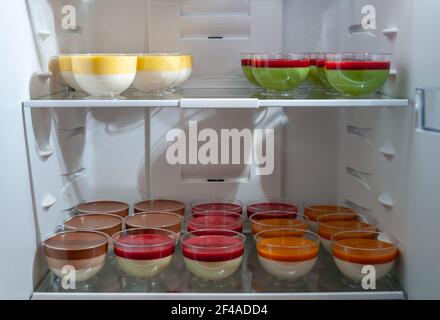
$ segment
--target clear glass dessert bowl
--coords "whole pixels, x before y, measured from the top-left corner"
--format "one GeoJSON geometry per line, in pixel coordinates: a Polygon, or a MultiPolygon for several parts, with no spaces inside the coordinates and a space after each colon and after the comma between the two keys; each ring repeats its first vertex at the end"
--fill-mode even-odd
{"type": "Polygon", "coordinates": [[[113,248],[116,260],[121,269],[129,275],[133,277],[145,279],[150,279],[159,274],[167,268],[171,262],[175,249],[178,238],[176,233],[168,230],[157,228],[145,228],[143,229],[129,229],[120,232],[112,236],[113,248]]]}
{"type": "Polygon", "coordinates": [[[334,234],[331,238],[332,242],[332,254],[336,265],[341,272],[352,281],[359,282],[363,280],[368,272],[369,276],[374,276],[376,281],[380,279],[390,272],[398,256],[398,240],[394,237],[381,232],[359,230],[354,231],[346,231],[334,234]]]}
{"type": "Polygon", "coordinates": [[[367,215],[362,215],[354,213],[334,213],[320,216],[317,220],[318,229],[318,233],[321,238],[321,242],[326,250],[331,254],[332,247],[332,243],[331,238],[333,234],[344,231],[357,230],[376,231],[378,225],[378,221],[374,217],[367,215]]]}
{"type": "Polygon", "coordinates": [[[74,272],[74,277],[69,279],[73,279],[77,282],[87,281],[96,275],[104,267],[108,249],[110,237],[106,233],[95,231],[83,230],[81,231],[70,231],[60,232],[50,236],[43,241],[43,248],[47,264],[52,271],[57,277],[62,278],[68,275],[72,276],[72,272],[74,272]]]}
{"type": "Polygon", "coordinates": [[[72,67],[74,78],[82,89],[91,95],[89,99],[124,99],[120,95],[131,86],[136,76],[137,60],[137,55],[111,54],[73,54],[71,57],[72,67]]]}
{"type": "Polygon", "coordinates": [[[340,93],[347,96],[357,97],[368,96],[374,93],[384,85],[389,76],[391,61],[391,54],[350,53],[336,53],[334,54],[326,54],[325,69],[325,73],[328,80],[332,87],[340,93]]]}
{"type": "Polygon", "coordinates": [[[320,244],[320,239],[318,235],[312,232],[303,229],[287,228],[280,228],[261,231],[255,235],[257,253],[258,259],[264,270],[275,277],[284,280],[295,281],[301,278],[311,271],[317,262],[320,244]]]}
{"type": "Polygon", "coordinates": [[[192,274],[201,279],[211,281],[216,281],[225,279],[235,273],[239,268],[243,259],[246,238],[243,234],[230,230],[208,229],[189,232],[181,236],[181,244],[184,261],[187,268],[192,274]]]}
{"type": "Polygon", "coordinates": [[[294,96],[293,90],[297,88],[308,76],[310,64],[310,55],[305,53],[267,53],[265,54],[255,54],[251,60],[252,74],[259,85],[267,90],[261,93],[267,96],[294,96]]]}

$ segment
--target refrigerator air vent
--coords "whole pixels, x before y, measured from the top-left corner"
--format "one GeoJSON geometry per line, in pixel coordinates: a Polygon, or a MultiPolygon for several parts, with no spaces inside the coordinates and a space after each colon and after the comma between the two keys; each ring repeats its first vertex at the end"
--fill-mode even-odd
{"type": "Polygon", "coordinates": [[[250,1],[246,0],[228,0],[224,1],[206,0],[189,0],[182,1],[180,9],[180,37],[194,39],[210,39],[215,40],[228,39],[250,39],[251,23],[250,17],[251,13],[250,1]]]}

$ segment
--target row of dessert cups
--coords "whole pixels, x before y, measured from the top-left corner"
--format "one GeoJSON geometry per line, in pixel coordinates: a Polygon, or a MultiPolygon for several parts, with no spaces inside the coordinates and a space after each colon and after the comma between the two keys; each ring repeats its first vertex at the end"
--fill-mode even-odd
{"type": "Polygon", "coordinates": [[[253,84],[264,89],[263,95],[295,96],[293,91],[307,79],[316,85],[330,88],[345,96],[356,97],[362,97],[369,96],[381,88],[389,77],[391,61],[391,54],[361,53],[347,53],[242,53],[241,58],[242,70],[247,79],[253,84]]]}
{"type": "Polygon", "coordinates": [[[193,63],[193,55],[176,53],[148,53],[146,54],[63,54],[55,58],[58,62],[59,72],[66,85],[78,91],[86,91],[91,96],[88,98],[107,99],[123,99],[120,95],[128,89],[132,84],[138,89],[150,95],[159,97],[169,94],[174,88],[183,84],[191,75],[193,63]]]}

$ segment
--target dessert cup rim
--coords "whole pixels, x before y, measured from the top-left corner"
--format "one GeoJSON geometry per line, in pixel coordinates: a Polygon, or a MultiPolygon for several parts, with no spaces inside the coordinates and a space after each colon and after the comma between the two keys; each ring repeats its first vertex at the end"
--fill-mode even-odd
{"type": "Polygon", "coordinates": [[[64,231],[58,232],[48,236],[42,240],[42,242],[43,246],[49,248],[53,250],[68,251],[80,251],[94,249],[106,244],[109,244],[110,240],[110,236],[105,233],[100,231],[90,230],[67,230],[69,231],[64,231]],[[93,245],[85,246],[81,248],[74,248],[76,249],[71,248],[59,247],[47,244],[46,242],[51,239],[55,237],[67,234],[72,234],[75,233],[89,233],[98,234],[105,237],[105,242],[103,238],[103,242],[98,244],[93,245]]]}
{"type": "MultiPolygon", "coordinates": [[[[65,226],[66,223],[74,219],[82,217],[93,216],[108,216],[113,217],[119,219],[119,222],[112,225],[101,227],[100,226],[99,230],[106,229],[118,226],[124,222],[124,218],[123,218],[120,216],[114,214],[108,213],[88,213],[84,214],[79,214],[68,218],[64,220],[63,225],[65,226]]],[[[83,228],[75,228],[74,230],[93,230],[95,229],[83,228]]]]}
{"type": "MultiPolygon", "coordinates": [[[[136,201],[133,206],[134,208],[138,207],[141,203],[148,202],[146,203],[155,202],[171,202],[176,204],[176,207],[169,210],[174,210],[182,208],[185,208],[185,203],[182,202],[178,200],[169,199],[161,198],[149,198],[151,199],[147,199],[136,201]]],[[[143,211],[141,212],[145,212],[147,211],[143,211]]]]}
{"type": "Polygon", "coordinates": [[[279,228],[269,229],[263,230],[254,235],[257,244],[263,240],[266,239],[283,237],[296,238],[304,238],[304,237],[292,235],[288,235],[276,237],[268,237],[270,238],[258,237],[263,233],[267,232],[282,231],[298,231],[298,233],[305,233],[312,236],[315,239],[308,239],[313,241],[314,242],[313,246],[312,244],[304,245],[284,245],[268,244],[264,244],[264,245],[269,247],[284,248],[289,248],[293,249],[310,247],[317,245],[319,247],[321,241],[320,237],[317,233],[307,230],[294,228],[292,227],[288,227],[284,228],[279,228]]]}
{"type": "MultiPolygon", "coordinates": [[[[327,218],[332,215],[332,216],[341,215],[353,215],[359,217],[363,219],[361,221],[366,223],[370,226],[366,226],[365,228],[372,227],[378,227],[379,223],[376,218],[370,215],[363,214],[359,214],[355,212],[351,213],[347,212],[334,212],[336,213],[331,213],[322,215],[317,218],[316,222],[319,228],[320,223],[321,224],[328,228],[335,229],[344,229],[341,231],[358,230],[363,230],[363,228],[359,228],[351,229],[347,230],[347,228],[336,227],[329,225],[324,222],[320,221],[323,217],[327,218]],[[370,221],[374,221],[372,223],[368,222],[370,221]],[[363,218],[367,218],[367,220],[366,220],[363,218]]],[[[327,222],[332,222],[339,221],[341,220],[331,220],[327,222]]]]}
{"type": "MultiPolygon", "coordinates": [[[[114,246],[118,246],[130,248],[145,248],[158,247],[170,244],[176,245],[177,241],[178,240],[171,237],[174,236],[177,238],[177,233],[174,232],[166,229],[158,228],[132,228],[134,229],[130,229],[122,230],[114,234],[111,238],[114,246]],[[162,231],[169,234],[169,236],[163,234],[159,234],[169,238],[169,241],[165,241],[165,239],[162,243],[152,244],[140,244],[142,245],[125,244],[117,243],[117,241],[116,237],[119,236],[124,233],[128,233],[136,231],[151,231],[153,230],[158,231],[162,231]]],[[[143,233],[146,234],[158,234],[156,233],[143,233]]]]}
{"type": "MultiPolygon", "coordinates": [[[[398,249],[399,244],[399,240],[395,237],[392,235],[385,233],[381,231],[371,231],[360,229],[355,229],[353,230],[347,230],[339,232],[336,233],[331,236],[330,241],[331,241],[333,245],[338,245],[338,246],[352,250],[361,251],[368,251],[375,252],[389,250],[393,248],[378,248],[374,249],[364,248],[358,248],[347,245],[344,245],[337,242],[339,241],[334,239],[334,238],[339,235],[346,233],[354,233],[352,232],[361,233],[375,234],[377,235],[384,234],[391,242],[386,241],[382,241],[392,244],[395,249],[398,249]]],[[[349,239],[358,239],[356,238],[346,238],[349,239]]]]}
{"type": "MultiPolygon", "coordinates": [[[[129,223],[126,222],[131,218],[133,218],[140,215],[149,215],[151,216],[160,214],[165,215],[173,216],[177,218],[179,222],[172,224],[165,224],[160,226],[154,227],[161,229],[178,225],[182,223],[182,216],[173,212],[167,211],[147,211],[143,212],[138,212],[132,215],[129,215],[123,219],[125,225],[130,224],[128,225],[133,225],[129,223]]],[[[141,229],[146,227],[134,227],[137,229],[141,228],[141,229]]],[[[152,228],[147,228],[150,229],[152,228]]]]}
{"type": "Polygon", "coordinates": [[[218,229],[201,229],[193,231],[184,233],[180,238],[181,244],[182,246],[186,246],[197,249],[228,249],[236,247],[245,245],[246,237],[244,234],[232,230],[218,229]],[[193,236],[196,238],[206,236],[224,236],[228,238],[233,237],[237,237],[241,242],[236,244],[231,245],[219,246],[212,246],[208,247],[204,246],[200,246],[189,244],[185,244],[185,237],[196,234],[197,233],[201,233],[203,234],[193,236]],[[231,233],[230,237],[220,233],[224,233],[226,232],[231,233]],[[208,233],[218,232],[220,234],[210,234],[208,233]]]}
{"type": "MultiPolygon", "coordinates": [[[[210,226],[205,223],[201,223],[193,222],[194,219],[198,219],[202,218],[213,217],[217,216],[225,218],[230,218],[234,219],[234,223],[225,224],[224,222],[220,224],[217,224],[214,226],[219,227],[229,227],[240,226],[244,223],[244,218],[241,214],[234,212],[231,211],[223,215],[220,214],[216,215],[215,214],[211,215],[197,217],[193,217],[193,213],[188,221],[188,225],[190,224],[199,227],[203,226],[206,227],[210,226]],[[233,214],[238,217],[232,217],[227,215],[233,214]]],[[[208,211],[203,211],[200,213],[204,213],[208,211]]],[[[216,211],[212,211],[210,212],[214,212],[216,211]]]]}
{"type": "MultiPolygon", "coordinates": [[[[294,218],[287,218],[284,220],[292,220],[304,222],[306,224],[308,223],[310,219],[305,215],[302,213],[298,212],[294,212],[279,210],[271,210],[273,211],[268,211],[258,212],[251,215],[249,219],[250,219],[251,223],[254,223],[262,226],[266,226],[270,227],[274,225],[258,222],[261,220],[255,220],[255,216],[262,215],[267,215],[272,213],[285,214],[286,216],[294,214],[300,217],[300,219],[294,218]]],[[[284,219],[281,217],[275,217],[272,219],[284,219]]],[[[269,218],[267,219],[271,219],[273,218],[269,218]]]]}
{"type": "Polygon", "coordinates": [[[98,213],[97,211],[85,210],[79,210],[78,207],[82,205],[85,205],[97,203],[104,203],[102,202],[109,203],[115,203],[119,204],[124,205],[124,208],[119,209],[107,210],[106,209],[105,213],[109,213],[112,214],[112,213],[121,211],[127,209],[129,209],[129,204],[121,201],[113,200],[96,200],[94,201],[84,202],[76,205],[75,208],[76,211],[81,212],[94,213],[98,213]]]}

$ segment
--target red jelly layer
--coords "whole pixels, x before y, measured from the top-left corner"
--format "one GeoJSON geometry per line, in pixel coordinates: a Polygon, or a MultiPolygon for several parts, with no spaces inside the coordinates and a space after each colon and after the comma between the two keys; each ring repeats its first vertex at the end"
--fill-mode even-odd
{"type": "Polygon", "coordinates": [[[241,65],[244,66],[250,66],[252,65],[251,62],[253,60],[249,59],[242,59],[241,61],[241,65]]]}
{"type": "Polygon", "coordinates": [[[310,66],[310,61],[309,59],[305,60],[299,60],[279,59],[256,59],[252,60],[252,67],[263,68],[306,68],[310,66]]]}
{"type": "Polygon", "coordinates": [[[202,204],[199,204],[192,207],[192,212],[214,211],[220,210],[236,212],[241,214],[242,210],[241,206],[236,204],[230,203],[206,203],[202,204]]]}
{"type": "Polygon", "coordinates": [[[204,216],[222,216],[227,217],[236,218],[239,213],[236,211],[218,210],[212,210],[210,211],[201,211],[195,212],[191,215],[195,218],[201,217],[204,216]]]}
{"type": "Polygon", "coordinates": [[[138,235],[131,235],[123,236],[114,242],[114,251],[117,256],[124,258],[136,260],[146,260],[157,259],[167,257],[173,254],[175,250],[175,243],[173,239],[159,234],[142,234],[138,235]]]}
{"type": "Polygon", "coordinates": [[[223,229],[230,230],[238,232],[242,232],[242,225],[239,220],[232,217],[210,215],[212,216],[206,216],[196,217],[191,219],[188,224],[188,232],[204,229],[223,229]]]}
{"type": "Polygon", "coordinates": [[[372,61],[342,61],[338,62],[330,61],[326,61],[325,65],[326,69],[331,70],[386,70],[390,69],[390,62],[372,61]]]}
{"type": "Polygon", "coordinates": [[[240,239],[224,235],[203,235],[201,236],[192,238],[184,241],[182,245],[182,253],[184,257],[192,260],[208,262],[215,262],[228,261],[242,256],[244,252],[244,245],[240,239]]]}
{"type": "Polygon", "coordinates": [[[256,213],[262,212],[273,211],[282,211],[295,212],[295,213],[299,211],[297,206],[291,204],[285,203],[265,202],[261,202],[263,203],[258,203],[250,205],[247,209],[247,213],[249,217],[256,213]]]}
{"type": "Polygon", "coordinates": [[[326,63],[325,59],[317,59],[316,62],[316,66],[320,68],[321,68],[325,67],[325,63],[326,63]]]}

